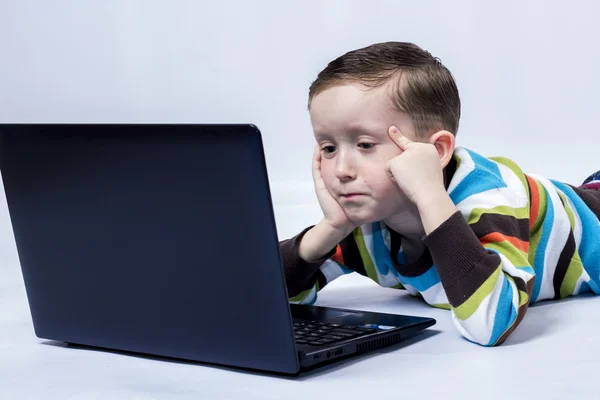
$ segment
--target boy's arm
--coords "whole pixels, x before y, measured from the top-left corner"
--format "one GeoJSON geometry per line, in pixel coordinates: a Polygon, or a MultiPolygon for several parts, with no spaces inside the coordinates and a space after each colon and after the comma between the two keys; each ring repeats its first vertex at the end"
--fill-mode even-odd
{"type": "Polygon", "coordinates": [[[445,130],[431,136],[430,143],[412,142],[393,126],[389,130],[390,137],[402,149],[402,153],[388,162],[387,169],[402,191],[417,205],[426,234],[424,242],[429,249],[452,310],[454,323],[464,337],[479,344],[491,346],[502,343],[521,321],[527,309],[533,288],[535,273],[529,262],[529,196],[525,179],[521,171],[514,164],[503,167],[505,178],[493,163],[477,169],[472,161],[469,181],[462,180],[451,192],[462,200],[454,202],[443,183],[443,169],[454,155],[454,136],[445,130]],[[509,179],[511,187],[504,181],[509,179]]]}
{"type": "Polygon", "coordinates": [[[315,301],[317,292],[334,279],[346,273],[353,272],[342,264],[340,257],[334,261],[334,255],[342,252],[340,243],[353,232],[335,230],[322,221],[316,225],[306,228],[296,236],[280,242],[280,253],[284,270],[286,283],[290,299],[294,302],[315,301]],[[328,274],[323,274],[325,269],[328,274]]]}
{"type": "Polygon", "coordinates": [[[453,321],[463,336],[469,340],[487,346],[499,345],[512,333],[525,315],[532,292],[535,274],[528,260],[529,219],[526,203],[524,207],[503,207],[502,213],[484,209],[472,209],[466,220],[447,194],[442,194],[418,205],[426,232],[425,243],[430,251],[453,312],[453,321]]]}

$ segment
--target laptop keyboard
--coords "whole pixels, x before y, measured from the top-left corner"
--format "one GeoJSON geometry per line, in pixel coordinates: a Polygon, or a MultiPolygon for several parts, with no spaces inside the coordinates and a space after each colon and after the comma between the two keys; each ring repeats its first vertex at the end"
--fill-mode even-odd
{"type": "Polygon", "coordinates": [[[295,321],[293,322],[296,343],[319,346],[356,338],[364,335],[377,332],[377,329],[331,323],[325,323],[317,321],[295,321]]]}

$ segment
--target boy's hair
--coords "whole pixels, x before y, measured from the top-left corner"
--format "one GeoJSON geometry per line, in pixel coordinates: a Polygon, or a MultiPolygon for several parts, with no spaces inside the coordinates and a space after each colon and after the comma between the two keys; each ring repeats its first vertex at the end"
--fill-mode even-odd
{"type": "Polygon", "coordinates": [[[330,62],[311,85],[309,91],[309,109],[313,98],[321,92],[334,86],[356,82],[375,89],[389,83],[391,101],[399,111],[407,114],[412,119],[417,136],[426,137],[440,130],[446,130],[455,135],[458,130],[461,108],[460,100],[457,86],[451,73],[438,58],[414,44],[405,42],[387,42],[375,44],[349,52],[330,62]]]}

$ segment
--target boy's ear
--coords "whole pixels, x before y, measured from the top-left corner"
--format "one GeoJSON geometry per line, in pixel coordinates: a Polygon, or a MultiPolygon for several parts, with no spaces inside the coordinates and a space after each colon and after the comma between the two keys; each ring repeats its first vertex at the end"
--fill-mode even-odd
{"type": "Polygon", "coordinates": [[[446,167],[452,158],[454,152],[455,146],[455,138],[453,134],[448,131],[442,130],[430,136],[429,143],[434,145],[437,150],[439,155],[442,168],[446,167]]]}

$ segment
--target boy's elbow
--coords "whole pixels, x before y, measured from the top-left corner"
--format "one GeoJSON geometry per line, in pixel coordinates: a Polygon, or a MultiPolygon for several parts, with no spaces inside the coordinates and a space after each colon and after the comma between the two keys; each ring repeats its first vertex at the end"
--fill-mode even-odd
{"type": "MultiPolygon", "coordinates": [[[[484,347],[496,347],[501,345],[513,334],[523,318],[519,316],[514,320],[512,324],[499,332],[496,331],[493,327],[489,330],[487,335],[483,334],[480,329],[480,334],[475,334],[467,332],[463,326],[461,330],[465,338],[471,342],[478,344],[484,347]]],[[[484,331],[486,329],[481,329],[484,331]]]]}

